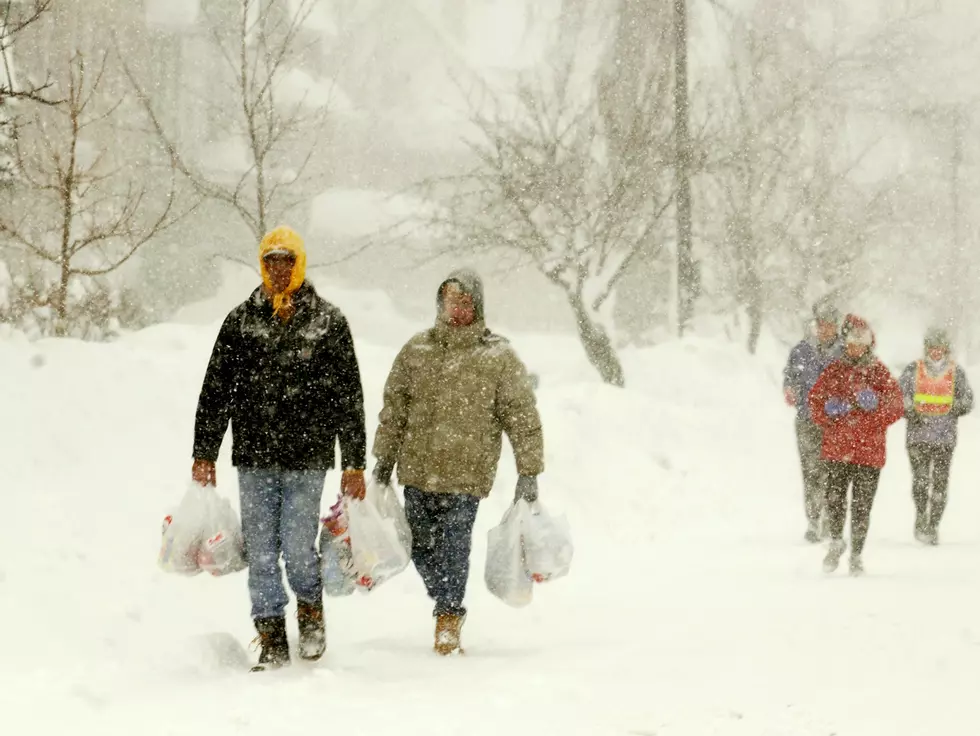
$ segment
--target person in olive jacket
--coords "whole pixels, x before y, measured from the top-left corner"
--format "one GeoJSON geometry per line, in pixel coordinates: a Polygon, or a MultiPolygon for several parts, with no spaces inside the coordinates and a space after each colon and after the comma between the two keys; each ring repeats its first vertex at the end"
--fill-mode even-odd
{"type": "Polygon", "coordinates": [[[532,383],[527,370],[508,341],[486,329],[483,284],[477,275],[468,271],[457,271],[439,286],[437,297],[438,318],[434,327],[413,337],[398,354],[384,388],[384,403],[373,448],[377,463],[373,474],[378,483],[389,484],[396,465],[399,481],[405,488],[406,514],[413,534],[412,559],[435,605],[435,651],[442,656],[461,652],[460,635],[466,612],[463,602],[467,581],[473,529],[479,502],[491,492],[501,453],[503,432],[507,434],[515,456],[519,477],[514,500],[537,500],[537,476],[544,471],[542,427],[532,383]]]}
{"type": "Polygon", "coordinates": [[[259,258],[263,283],[225,319],[215,343],[200,394],[195,424],[192,477],[200,485],[216,484],[215,461],[230,421],[232,432],[232,462],[238,469],[241,511],[253,617],[262,649],[254,672],[288,665],[290,660],[284,612],[288,599],[278,558],[283,557],[289,584],[297,598],[300,657],[312,660],[320,658],[326,647],[321,575],[316,547],[321,499],[326,472],[335,466],[335,448],[339,440],[343,470],[341,489],[345,495],[363,499],[366,440],[362,384],[349,326],[341,311],[321,298],[305,279],[305,247],[298,233],[284,227],[272,231],[261,241],[259,258]]]}

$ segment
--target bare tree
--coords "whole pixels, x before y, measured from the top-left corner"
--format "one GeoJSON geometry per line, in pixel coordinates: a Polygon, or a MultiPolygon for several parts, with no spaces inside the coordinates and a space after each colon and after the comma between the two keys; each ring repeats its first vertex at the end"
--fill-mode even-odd
{"type": "Polygon", "coordinates": [[[623,127],[617,131],[587,84],[585,90],[574,90],[572,64],[567,63],[539,81],[520,83],[513,97],[495,96],[487,113],[474,106],[472,118],[477,135],[469,142],[476,161],[473,169],[459,176],[425,183],[422,194],[436,205],[426,222],[451,245],[451,251],[516,253],[561,289],[573,313],[585,354],[607,384],[624,385],[624,373],[609,334],[610,312],[617,285],[633,261],[647,248],[658,247],[664,216],[673,201],[671,166],[674,149],[670,142],[668,79],[662,69],[653,69],[636,90],[633,116],[617,118],[623,127]]]}
{"type": "Polygon", "coordinates": [[[690,104],[688,58],[688,0],[673,0],[673,27],[675,39],[674,68],[674,94],[675,142],[677,149],[677,254],[677,312],[678,332],[682,337],[694,311],[694,304],[699,288],[699,274],[693,252],[693,197],[692,193],[693,163],[693,151],[690,132],[690,104]]]}
{"type": "Polygon", "coordinates": [[[165,146],[176,169],[184,175],[201,195],[230,206],[258,240],[289,211],[304,203],[319,190],[311,165],[326,122],[328,105],[321,100],[288,99],[281,86],[288,73],[296,68],[306,49],[303,31],[317,0],[262,2],[257,0],[240,0],[233,28],[229,29],[223,18],[210,17],[212,43],[223,61],[237,112],[228,115],[224,135],[243,140],[248,159],[240,170],[227,178],[205,168],[180,143],[175,133],[166,129],[160,111],[132,69],[125,69],[131,83],[135,87],[155,132],[165,146]]]}
{"type": "Polygon", "coordinates": [[[767,314],[795,314],[813,291],[843,293],[857,276],[854,270],[857,257],[888,206],[886,186],[858,186],[851,176],[873,145],[852,152],[841,135],[839,121],[848,115],[845,99],[837,95],[837,84],[850,58],[822,52],[808,42],[803,29],[790,30],[785,23],[769,26],[736,18],[731,29],[727,74],[719,83],[718,127],[710,175],[704,183],[724,275],[735,308],[745,310],[749,322],[748,349],[755,352],[767,314]]]}
{"type": "Polygon", "coordinates": [[[20,83],[15,72],[15,65],[12,58],[14,44],[24,31],[43,17],[52,7],[54,0],[2,0],[0,4],[0,65],[0,105],[12,100],[26,100],[47,104],[54,103],[47,94],[51,85],[49,79],[41,83],[30,82],[20,83]]]}
{"type": "Polygon", "coordinates": [[[143,246],[178,219],[175,206],[176,171],[170,170],[170,188],[159,191],[138,183],[145,178],[145,171],[131,163],[113,161],[111,152],[99,145],[100,137],[112,130],[114,119],[124,100],[107,100],[101,89],[109,58],[106,54],[92,67],[81,54],[75,53],[70,59],[63,100],[59,105],[38,110],[29,124],[25,123],[17,139],[17,167],[23,196],[29,198],[29,206],[5,207],[0,222],[0,233],[34,259],[53,265],[58,274],[50,305],[57,314],[62,333],[66,328],[69,315],[69,288],[74,278],[104,276],[126,264],[143,246]]]}
{"type": "Polygon", "coordinates": [[[19,104],[25,101],[51,105],[55,102],[49,95],[51,83],[49,78],[40,83],[29,80],[21,80],[15,70],[14,55],[15,41],[48,12],[54,0],[33,0],[33,2],[6,0],[0,2],[0,187],[8,187],[14,184],[16,173],[14,148],[16,137],[16,119],[19,104]]]}

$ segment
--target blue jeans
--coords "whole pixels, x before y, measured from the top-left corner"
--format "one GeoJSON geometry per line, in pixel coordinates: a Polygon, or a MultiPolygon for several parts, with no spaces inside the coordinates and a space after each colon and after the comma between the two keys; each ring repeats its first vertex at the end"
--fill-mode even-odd
{"type": "Polygon", "coordinates": [[[463,605],[469,571],[473,528],[480,500],[473,496],[460,494],[434,494],[407,486],[404,490],[406,515],[412,532],[412,559],[426,587],[429,597],[435,601],[434,615],[452,615],[463,616],[467,613],[463,605]]]}
{"type": "Polygon", "coordinates": [[[320,503],[324,485],[325,470],[289,471],[266,469],[238,468],[240,501],[246,557],[249,564],[248,581],[253,618],[281,617],[289,600],[284,586],[278,557],[283,556],[289,585],[298,599],[307,602],[318,602],[323,598],[318,554],[315,546],[319,525],[320,503]]]}

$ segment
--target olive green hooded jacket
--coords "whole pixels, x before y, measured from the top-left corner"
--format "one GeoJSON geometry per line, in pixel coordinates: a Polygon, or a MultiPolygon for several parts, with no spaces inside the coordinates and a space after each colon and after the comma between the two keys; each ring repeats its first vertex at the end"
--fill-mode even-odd
{"type": "Polygon", "coordinates": [[[445,283],[455,282],[473,297],[477,321],[466,327],[453,327],[440,321],[434,327],[413,337],[398,354],[385,385],[383,406],[372,452],[380,462],[396,465],[399,483],[433,493],[460,493],[486,498],[493,485],[502,449],[502,435],[505,431],[513,448],[519,475],[536,476],[544,471],[542,427],[535,396],[527,370],[507,340],[487,330],[484,320],[482,283],[477,275],[466,271],[453,273],[440,288],[440,300],[445,283]]]}

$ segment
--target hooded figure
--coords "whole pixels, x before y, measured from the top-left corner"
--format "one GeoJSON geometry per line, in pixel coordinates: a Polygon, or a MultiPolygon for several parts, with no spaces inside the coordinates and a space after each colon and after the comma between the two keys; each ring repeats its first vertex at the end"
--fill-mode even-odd
{"type": "Polygon", "coordinates": [[[443,655],[460,652],[460,634],[466,611],[463,604],[468,573],[473,528],[479,501],[491,493],[502,449],[502,435],[506,433],[514,453],[519,477],[514,500],[536,501],[538,475],[544,471],[542,427],[529,374],[509,342],[486,328],[483,285],[472,271],[456,271],[439,286],[436,295],[437,319],[434,327],[413,337],[398,354],[385,385],[383,406],[373,448],[377,463],[373,473],[379,484],[390,484],[394,468],[404,489],[406,512],[412,531],[412,559],[435,605],[435,651],[443,655]]]}
{"type": "Polygon", "coordinates": [[[808,397],[818,378],[829,365],[841,355],[839,332],[840,314],[830,302],[822,301],[813,306],[813,335],[803,340],[792,349],[784,373],[783,389],[787,405],[796,408],[796,433],[804,484],[804,508],[807,521],[806,541],[816,543],[826,536],[826,501],[827,471],[821,457],[823,429],[812,420],[808,404],[808,397]]]}
{"type": "Polygon", "coordinates": [[[827,573],[836,570],[844,550],[843,533],[847,509],[848,491],[853,487],[851,539],[853,544],[850,565],[851,573],[857,575],[863,572],[862,554],[869,527],[871,511],[881,471],[886,461],[886,430],[903,416],[902,392],[885,365],[874,356],[875,336],[868,323],[855,315],[847,315],[841,330],[845,353],[827,368],[817,381],[809,397],[809,405],[814,421],[824,429],[822,457],[829,465],[827,499],[831,544],[824,566],[827,573]]]}
{"type": "Polygon", "coordinates": [[[315,548],[325,473],[336,465],[335,448],[339,441],[343,471],[341,490],[346,495],[363,498],[366,443],[362,385],[350,330],[342,312],[319,297],[305,278],[306,255],[302,238],[289,228],[277,228],[263,239],[258,250],[263,284],[227,316],[218,334],[200,393],[195,424],[192,477],[200,485],[216,485],[215,463],[229,422],[232,429],[232,461],[238,470],[243,533],[249,567],[249,593],[262,651],[255,671],[287,665],[290,659],[284,612],[288,599],[279,562],[280,553],[285,560],[288,582],[296,596],[301,658],[318,659],[326,648],[319,560],[315,548]]]}
{"type": "Polygon", "coordinates": [[[916,510],[914,533],[916,540],[926,544],[938,545],[938,528],[946,506],[951,463],[957,442],[957,427],[959,418],[971,412],[974,404],[974,397],[965,372],[952,358],[950,338],[944,330],[933,328],[925,336],[923,357],[907,366],[900,379],[907,422],[907,449],[913,473],[913,498],[916,510]]]}

